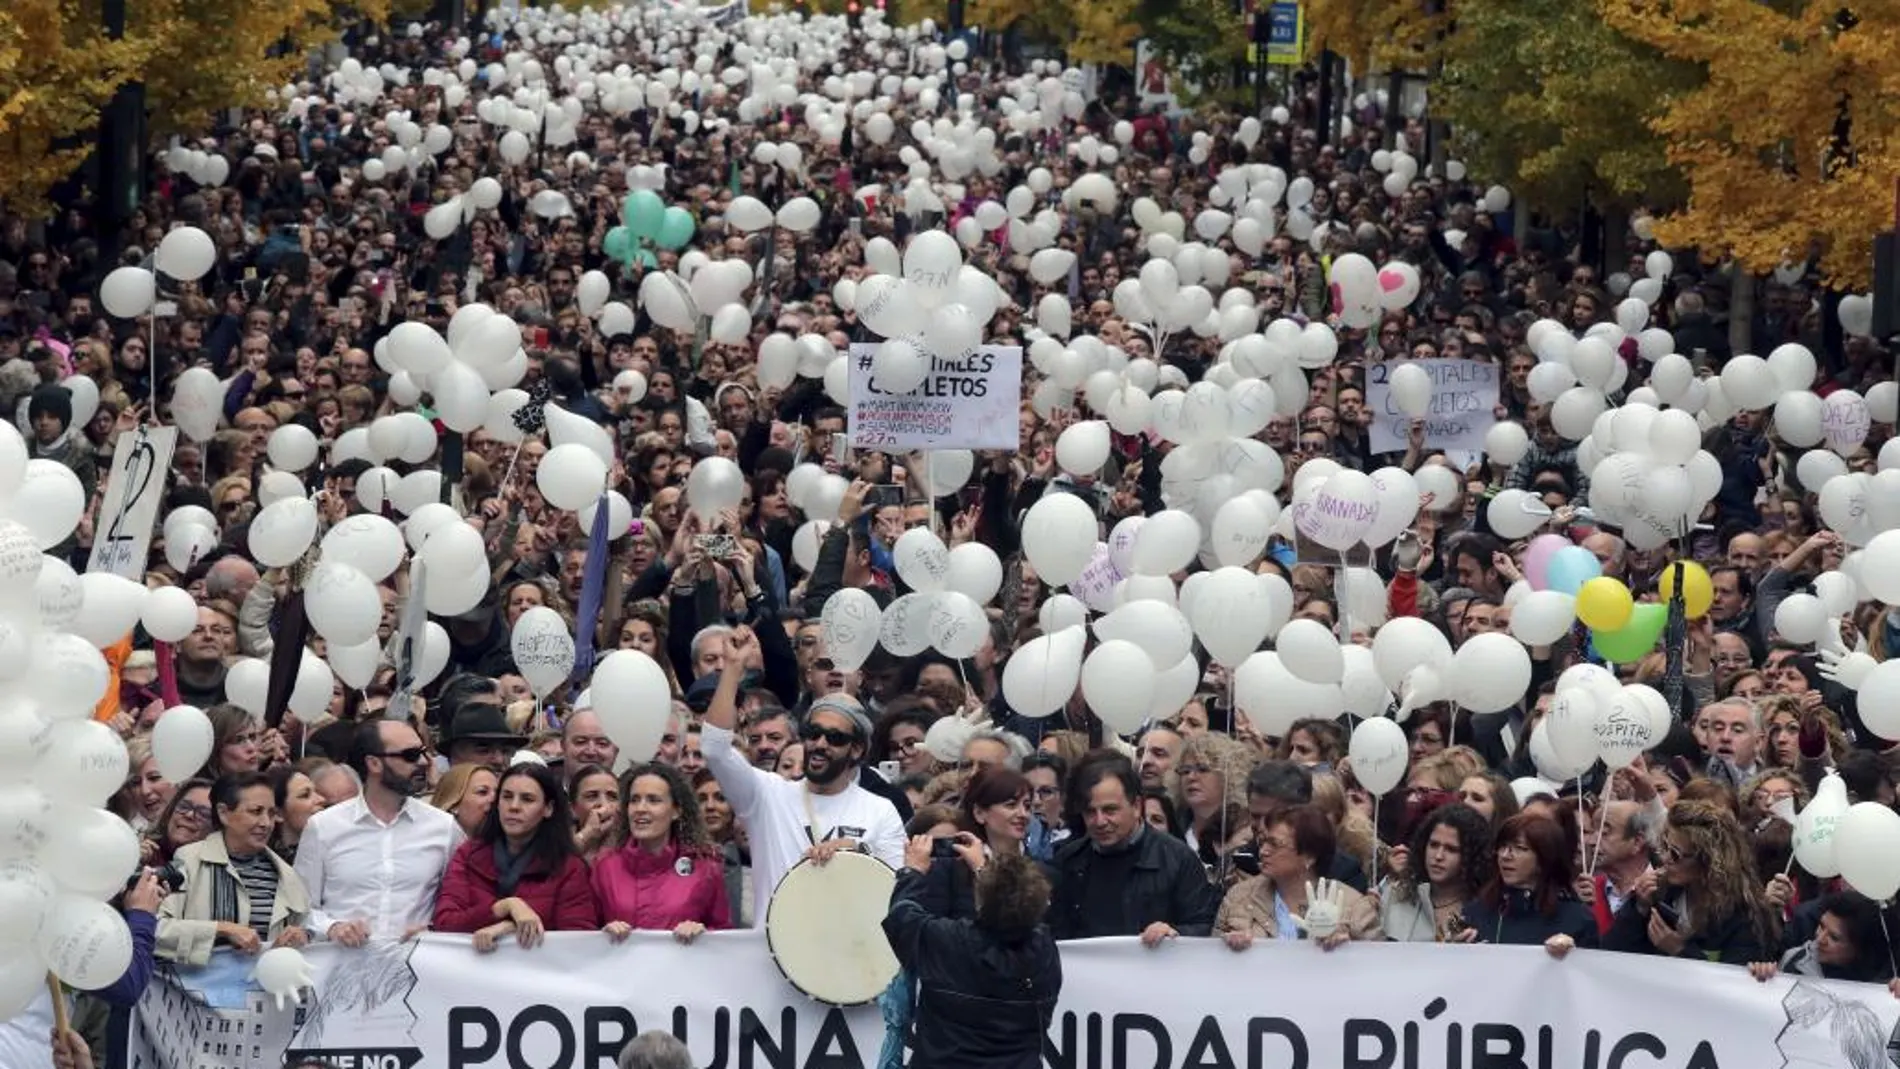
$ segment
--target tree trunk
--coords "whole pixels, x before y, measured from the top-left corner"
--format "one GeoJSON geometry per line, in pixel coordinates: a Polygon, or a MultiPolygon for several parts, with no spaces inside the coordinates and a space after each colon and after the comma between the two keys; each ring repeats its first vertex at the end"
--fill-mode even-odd
{"type": "Polygon", "coordinates": [[[1730,352],[1737,354],[1750,352],[1753,346],[1752,325],[1756,278],[1732,260],[1727,269],[1730,286],[1728,333],[1730,352]]]}

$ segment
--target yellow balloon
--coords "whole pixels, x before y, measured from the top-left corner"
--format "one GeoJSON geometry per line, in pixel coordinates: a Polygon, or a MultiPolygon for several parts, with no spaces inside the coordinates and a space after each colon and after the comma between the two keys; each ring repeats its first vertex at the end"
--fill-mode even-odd
{"type": "MultiPolygon", "coordinates": [[[[1708,612],[1712,605],[1714,593],[1711,578],[1703,566],[1694,562],[1682,562],[1683,580],[1682,590],[1686,617],[1692,620],[1700,618],[1708,612]]],[[[1674,597],[1676,582],[1675,578],[1676,566],[1672,564],[1663,567],[1658,589],[1666,602],[1674,597]]]]}
{"type": "Polygon", "coordinates": [[[1576,607],[1578,618],[1589,627],[1600,632],[1617,632],[1630,621],[1634,608],[1634,601],[1628,588],[1618,579],[1600,576],[1584,582],[1577,592],[1576,607]]]}

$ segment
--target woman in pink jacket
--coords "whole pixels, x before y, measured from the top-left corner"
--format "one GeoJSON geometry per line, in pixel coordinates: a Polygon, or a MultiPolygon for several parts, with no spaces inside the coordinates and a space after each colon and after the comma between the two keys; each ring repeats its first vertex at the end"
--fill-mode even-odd
{"type": "Polygon", "coordinates": [[[630,768],[620,779],[620,790],[625,808],[627,839],[622,847],[599,857],[593,871],[593,886],[607,933],[618,942],[634,930],[671,930],[679,941],[687,943],[706,930],[731,927],[721,855],[707,834],[694,792],[676,769],[656,762],[630,768]]]}

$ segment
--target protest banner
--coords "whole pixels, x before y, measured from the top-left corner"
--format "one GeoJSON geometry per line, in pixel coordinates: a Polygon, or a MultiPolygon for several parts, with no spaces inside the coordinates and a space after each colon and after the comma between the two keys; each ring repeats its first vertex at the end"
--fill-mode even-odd
{"type": "MultiPolygon", "coordinates": [[[[1180,939],[1151,950],[1123,937],[1065,944],[1063,997],[1043,1048],[1050,1069],[1231,1067],[1253,1069],[1395,1069],[1402,1066],[1467,1066],[1473,1069],[1875,1069],[1883,1065],[1900,1007],[1883,987],[1780,977],[1758,984],[1741,968],[1694,961],[1583,950],[1556,961],[1541,948],[1357,942],[1329,953],[1310,943],[1262,943],[1240,954],[1211,939],[1180,939]]],[[[733,1069],[854,1069],[874,1065],[885,1028],[875,1005],[840,1010],[803,998],[773,968],[762,933],[712,933],[684,946],[665,933],[638,933],[620,946],[595,933],[552,933],[543,947],[526,952],[507,941],[491,955],[477,955],[465,937],[429,935],[409,944],[309,948],[317,989],[295,1011],[258,997],[231,1011],[210,1009],[179,993],[180,978],[163,971],[141,1005],[131,1066],[254,1069],[280,1066],[284,1055],[320,1058],[341,1069],[610,1069],[622,1044],[643,1030],[666,1029],[686,1042],[697,1065],[733,1069]],[[168,1029],[199,1046],[172,1061],[150,1042],[168,1029]],[[205,1018],[185,1028],[161,1019],[182,1012],[205,1018]]]]}
{"type": "MultiPolygon", "coordinates": [[[[1445,450],[1449,453],[1475,455],[1482,452],[1485,435],[1495,421],[1494,411],[1499,403],[1499,364],[1470,360],[1430,359],[1409,361],[1425,370],[1434,384],[1426,416],[1425,443],[1428,448],[1445,450]]],[[[1370,364],[1366,389],[1366,405],[1373,418],[1369,431],[1369,449],[1372,454],[1405,451],[1411,418],[1399,411],[1391,398],[1387,378],[1394,364],[1370,364]]]]}
{"type": "Polygon", "coordinates": [[[877,344],[853,344],[849,351],[849,407],[848,430],[852,447],[894,452],[923,449],[1015,449],[1019,448],[1018,401],[1021,395],[1023,349],[1016,346],[982,346],[956,360],[932,359],[932,369],[920,385],[907,394],[895,395],[878,391],[871,370],[877,344]]]}

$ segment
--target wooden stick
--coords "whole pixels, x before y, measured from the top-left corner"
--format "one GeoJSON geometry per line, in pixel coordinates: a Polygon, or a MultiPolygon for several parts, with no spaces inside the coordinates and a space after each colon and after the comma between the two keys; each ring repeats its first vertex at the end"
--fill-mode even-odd
{"type": "Polygon", "coordinates": [[[53,1006],[56,1036],[62,1034],[69,1030],[70,1023],[67,1007],[60,982],[53,972],[47,971],[45,981],[53,1006]]]}

